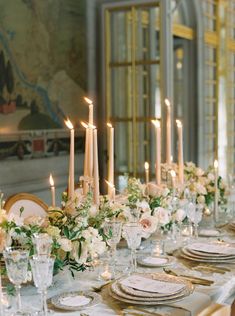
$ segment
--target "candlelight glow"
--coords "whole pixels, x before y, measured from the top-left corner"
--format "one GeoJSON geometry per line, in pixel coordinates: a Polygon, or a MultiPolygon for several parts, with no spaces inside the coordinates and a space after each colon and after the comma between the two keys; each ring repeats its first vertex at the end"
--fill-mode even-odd
{"type": "Polygon", "coordinates": [[[112,128],[112,124],[111,123],[107,123],[107,126],[110,128],[112,128]]]}
{"type": "Polygon", "coordinates": [[[217,169],[218,167],[218,161],[216,159],[214,162],[214,168],[217,169]]]}
{"type": "Polygon", "coordinates": [[[67,118],[68,119],[64,121],[66,125],[70,130],[73,129],[74,129],[72,122],[67,118]]]}
{"type": "Polygon", "coordinates": [[[171,170],[170,173],[172,178],[175,178],[176,176],[176,172],[173,170],[171,170]]]}
{"type": "Polygon", "coordinates": [[[53,187],[54,185],[54,181],[51,173],[49,178],[50,186],[53,187]]]}
{"type": "Polygon", "coordinates": [[[165,103],[167,107],[168,106],[169,108],[170,104],[170,101],[167,99],[165,99],[165,103]]]}
{"type": "Polygon", "coordinates": [[[182,122],[180,120],[176,119],[176,123],[178,128],[182,127],[182,122]]]}
{"type": "Polygon", "coordinates": [[[109,187],[110,186],[111,188],[115,188],[114,184],[110,183],[109,181],[105,180],[105,181],[109,187]]]}
{"type": "Polygon", "coordinates": [[[81,125],[85,128],[88,128],[88,124],[86,124],[86,123],[82,121],[81,123],[80,121],[81,125]]]}
{"type": "Polygon", "coordinates": [[[157,120],[151,120],[152,123],[155,127],[160,128],[160,121],[156,119],[157,120]]]}
{"type": "Polygon", "coordinates": [[[170,161],[173,162],[173,155],[171,155],[170,161]]]}
{"type": "Polygon", "coordinates": [[[144,165],[145,170],[149,170],[149,163],[147,162],[145,162],[144,165]]]}
{"type": "Polygon", "coordinates": [[[89,105],[93,103],[92,100],[88,99],[90,98],[84,97],[84,99],[89,105]]]}
{"type": "Polygon", "coordinates": [[[92,129],[96,129],[96,126],[92,125],[93,124],[88,124],[88,127],[92,129]]]}

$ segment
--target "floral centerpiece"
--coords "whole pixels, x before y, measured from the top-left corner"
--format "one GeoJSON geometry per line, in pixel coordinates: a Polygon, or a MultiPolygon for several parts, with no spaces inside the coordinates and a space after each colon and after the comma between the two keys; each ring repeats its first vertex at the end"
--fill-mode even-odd
{"type": "Polygon", "coordinates": [[[23,245],[29,248],[33,255],[32,235],[36,233],[46,233],[53,238],[52,252],[56,257],[55,266],[55,270],[61,269],[67,264],[72,274],[76,271],[83,271],[90,265],[92,260],[105,251],[106,247],[106,240],[108,237],[103,233],[102,225],[105,219],[117,216],[120,211],[112,209],[105,198],[101,199],[99,211],[92,203],[92,195],[90,192],[86,197],[77,193],[72,200],[68,200],[66,192],[63,195],[62,208],[48,208],[48,216],[44,217],[35,216],[23,217],[24,208],[22,208],[19,215],[13,214],[7,217],[6,210],[0,209],[0,252],[7,246],[23,245]]]}

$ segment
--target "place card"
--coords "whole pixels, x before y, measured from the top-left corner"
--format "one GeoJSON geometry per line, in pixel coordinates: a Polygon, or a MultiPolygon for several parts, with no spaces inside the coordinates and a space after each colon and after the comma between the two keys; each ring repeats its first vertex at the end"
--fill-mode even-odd
{"type": "Polygon", "coordinates": [[[119,282],[123,285],[132,288],[139,290],[147,292],[159,293],[164,294],[170,294],[175,293],[183,289],[186,286],[183,284],[181,284],[169,282],[160,281],[151,279],[136,275],[131,276],[119,282]]]}
{"type": "Polygon", "coordinates": [[[151,264],[155,264],[159,265],[168,263],[168,259],[167,258],[153,257],[147,257],[141,260],[145,263],[151,264]]]}
{"type": "Polygon", "coordinates": [[[77,296],[71,296],[60,298],[60,304],[64,305],[65,306],[70,306],[74,307],[79,306],[83,306],[89,304],[91,300],[92,299],[85,296],[79,295],[75,295],[77,296]]]}
{"type": "Polygon", "coordinates": [[[188,249],[190,249],[202,252],[220,254],[231,255],[235,255],[235,247],[230,247],[232,246],[226,243],[219,244],[209,243],[210,244],[202,243],[194,243],[192,244],[187,246],[188,249]]]}

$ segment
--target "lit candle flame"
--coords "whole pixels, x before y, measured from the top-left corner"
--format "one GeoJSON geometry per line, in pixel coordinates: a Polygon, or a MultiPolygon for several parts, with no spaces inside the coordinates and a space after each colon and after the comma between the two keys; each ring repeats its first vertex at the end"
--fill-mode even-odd
{"type": "Polygon", "coordinates": [[[218,167],[218,160],[215,160],[214,163],[214,168],[217,169],[218,167]]]}
{"type": "Polygon", "coordinates": [[[66,125],[70,130],[73,129],[74,129],[72,122],[67,118],[68,119],[64,121],[66,125]]]}
{"type": "Polygon", "coordinates": [[[171,170],[170,173],[172,178],[175,178],[176,176],[176,172],[173,170],[171,170]]]}
{"type": "Polygon", "coordinates": [[[51,173],[49,178],[50,186],[53,187],[54,185],[54,181],[51,173]]]}
{"type": "Polygon", "coordinates": [[[112,188],[115,188],[114,184],[110,183],[109,181],[105,180],[105,181],[108,185],[109,186],[112,188]]]}
{"type": "Polygon", "coordinates": [[[151,120],[151,121],[155,127],[160,128],[160,121],[156,119],[157,120],[151,120]]]}
{"type": "Polygon", "coordinates": [[[145,170],[149,170],[149,163],[147,162],[145,162],[144,165],[145,170]]]}
{"type": "Polygon", "coordinates": [[[81,125],[85,128],[88,128],[88,124],[86,124],[86,123],[82,121],[81,123],[80,121],[81,125]]]}
{"type": "Polygon", "coordinates": [[[182,127],[182,122],[180,120],[176,119],[176,123],[178,128],[182,127]]]}
{"type": "Polygon", "coordinates": [[[165,102],[166,106],[170,107],[170,101],[167,99],[165,99],[165,102]]]}
{"type": "Polygon", "coordinates": [[[111,123],[107,123],[107,126],[110,128],[112,128],[112,124],[111,123]]]}
{"type": "Polygon", "coordinates": [[[93,103],[92,100],[88,99],[90,98],[84,97],[84,99],[89,105],[93,103]]]}

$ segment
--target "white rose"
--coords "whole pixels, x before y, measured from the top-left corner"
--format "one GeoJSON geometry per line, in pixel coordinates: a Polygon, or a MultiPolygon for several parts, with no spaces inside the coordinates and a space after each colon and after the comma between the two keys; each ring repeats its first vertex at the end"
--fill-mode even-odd
{"type": "Polygon", "coordinates": [[[144,200],[140,202],[136,202],[138,203],[136,204],[138,208],[140,208],[143,212],[147,212],[150,211],[150,207],[147,201],[144,200]]]}
{"type": "Polygon", "coordinates": [[[147,238],[153,233],[156,231],[158,223],[158,221],[156,217],[152,216],[148,213],[144,213],[141,218],[139,222],[141,224],[142,228],[142,236],[143,238],[147,238]]]}
{"type": "Polygon", "coordinates": [[[204,171],[200,168],[196,168],[195,172],[196,176],[201,177],[204,173],[204,171]]]}
{"type": "Polygon", "coordinates": [[[170,215],[168,210],[161,207],[159,207],[154,210],[154,217],[155,215],[158,221],[161,225],[165,225],[170,222],[170,215]]]}
{"type": "Polygon", "coordinates": [[[97,205],[92,205],[89,210],[89,216],[91,217],[95,217],[98,213],[99,211],[97,205]]]}
{"type": "Polygon", "coordinates": [[[205,204],[205,197],[202,195],[201,195],[197,197],[197,202],[200,204],[205,204]]]}
{"type": "Polygon", "coordinates": [[[207,177],[210,181],[214,181],[215,179],[215,175],[212,173],[208,173],[207,177]]]}
{"type": "Polygon", "coordinates": [[[195,190],[198,194],[205,195],[207,194],[207,191],[205,187],[201,184],[197,182],[195,182],[194,185],[195,190]]]}
{"type": "Polygon", "coordinates": [[[60,238],[58,241],[58,242],[60,245],[62,250],[66,252],[70,252],[72,249],[72,244],[71,240],[70,240],[66,238],[60,238]]]}

